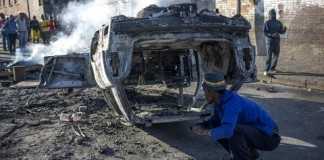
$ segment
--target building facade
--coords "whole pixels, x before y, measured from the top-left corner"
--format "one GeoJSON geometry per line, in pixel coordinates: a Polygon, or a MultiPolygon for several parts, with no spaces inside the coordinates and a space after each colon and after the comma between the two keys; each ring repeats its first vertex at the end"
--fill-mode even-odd
{"type": "Polygon", "coordinates": [[[11,15],[18,15],[18,13],[23,12],[27,14],[28,15],[30,13],[31,17],[33,15],[40,15],[44,14],[43,5],[42,0],[0,0],[0,12],[3,13],[8,16],[11,15]],[[31,12],[27,12],[29,11],[31,12]],[[28,8],[29,6],[29,9],[28,8]]]}
{"type": "MultiPolygon", "coordinates": [[[[258,56],[259,70],[263,70],[266,52],[265,45],[265,38],[263,32],[264,23],[268,18],[268,13],[270,9],[276,9],[278,17],[288,29],[286,34],[281,37],[281,53],[279,61],[279,70],[300,73],[319,73],[324,74],[324,25],[324,0],[242,0],[241,14],[245,17],[252,23],[253,27],[251,33],[251,38],[255,45],[256,45],[259,57],[258,56]]],[[[236,11],[236,0],[216,0],[216,7],[220,9],[221,13],[228,16],[233,16],[236,11]]],[[[301,81],[301,83],[305,82],[305,85],[310,84],[315,86],[318,85],[324,86],[324,78],[318,77],[308,77],[308,76],[301,78],[303,76],[281,76],[289,81],[301,81]]]]}
{"type": "Polygon", "coordinates": [[[26,13],[29,17],[35,16],[39,18],[42,16],[40,15],[45,15],[48,17],[52,16],[56,17],[63,8],[71,1],[79,1],[77,0],[0,0],[0,13],[2,13],[8,16],[11,15],[16,15],[21,12],[26,13]]]}

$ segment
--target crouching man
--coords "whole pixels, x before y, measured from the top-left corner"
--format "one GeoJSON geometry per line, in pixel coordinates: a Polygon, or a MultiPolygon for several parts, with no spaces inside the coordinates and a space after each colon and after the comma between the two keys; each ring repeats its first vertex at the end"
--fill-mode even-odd
{"type": "Polygon", "coordinates": [[[205,81],[203,86],[208,103],[214,105],[214,115],[207,121],[192,127],[193,132],[199,135],[208,135],[214,140],[219,142],[230,154],[232,160],[251,160],[258,159],[259,155],[257,150],[267,151],[271,151],[278,147],[281,139],[279,135],[279,131],[277,125],[266,111],[260,106],[254,102],[231,91],[226,90],[226,86],[223,73],[211,73],[205,75],[205,81]]]}

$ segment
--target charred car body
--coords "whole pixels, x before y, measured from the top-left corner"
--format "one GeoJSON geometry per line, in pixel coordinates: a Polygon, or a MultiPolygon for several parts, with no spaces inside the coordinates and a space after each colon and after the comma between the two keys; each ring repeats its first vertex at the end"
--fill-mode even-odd
{"type": "MultiPolygon", "coordinates": [[[[201,87],[206,72],[223,71],[228,84],[232,84],[234,88],[238,88],[242,83],[256,81],[255,48],[251,45],[248,33],[251,28],[250,24],[241,16],[230,18],[217,15],[213,11],[204,10],[198,13],[196,4],[178,4],[167,7],[149,6],[139,13],[137,18],[131,18],[123,16],[118,16],[113,18],[110,25],[105,26],[95,33],[91,46],[91,52],[89,56],[85,56],[82,66],[88,66],[83,68],[75,67],[71,70],[71,65],[65,67],[64,63],[53,68],[53,61],[62,57],[52,57],[50,64],[45,66],[41,85],[48,88],[76,87],[91,86],[90,78],[85,78],[92,74],[98,87],[102,89],[108,105],[113,108],[115,112],[126,120],[133,123],[149,124],[202,119],[211,115],[207,108],[202,107],[205,101],[201,87]],[[74,77],[68,74],[56,74],[50,71],[65,70],[70,67],[70,73],[78,69],[79,76],[74,74],[74,77]],[[70,84],[64,85],[56,78],[47,78],[50,73],[52,77],[60,76],[64,79],[69,79],[70,84]],[[76,78],[83,83],[71,84],[76,78]]],[[[74,55],[66,55],[70,58],[74,55]]],[[[81,63],[76,61],[72,63],[81,63]]]]}

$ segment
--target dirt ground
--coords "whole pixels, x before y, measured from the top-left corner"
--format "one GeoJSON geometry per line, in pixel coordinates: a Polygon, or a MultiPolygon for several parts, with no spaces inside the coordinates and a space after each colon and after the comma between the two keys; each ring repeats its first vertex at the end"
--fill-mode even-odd
{"type": "MultiPolygon", "coordinates": [[[[0,88],[0,160],[7,160],[97,160],[117,160],[121,159],[130,160],[154,159],[171,160],[185,160],[189,159],[206,160],[220,160],[228,156],[222,148],[208,137],[196,136],[188,129],[194,122],[188,122],[154,125],[150,128],[139,126],[126,127],[119,122],[107,106],[99,90],[94,88],[81,91],[77,90],[67,97],[61,90],[41,90],[35,96],[29,106],[24,106],[29,96],[35,93],[35,89],[16,89],[0,88]],[[61,113],[73,114],[79,110],[80,106],[87,106],[82,123],[68,123],[59,121],[61,113]],[[85,137],[77,135],[78,125],[85,137]]],[[[278,123],[283,140],[279,148],[272,152],[261,152],[262,160],[286,160],[290,159],[299,160],[318,160],[323,159],[324,155],[323,149],[324,145],[324,92],[307,90],[276,85],[269,85],[251,84],[242,88],[240,94],[254,100],[266,109],[278,123]]]]}
{"type": "Polygon", "coordinates": [[[108,159],[192,159],[186,155],[150,136],[139,127],[127,127],[119,123],[106,104],[100,92],[94,88],[75,92],[69,96],[59,95],[63,92],[59,90],[41,90],[33,98],[30,105],[24,106],[30,95],[35,93],[35,89],[16,89],[0,88],[0,159],[5,160],[9,159],[40,160],[85,159],[83,160],[108,159]],[[80,106],[87,106],[82,122],[78,123],[67,123],[59,121],[61,113],[71,114],[77,112],[80,106]],[[79,126],[85,137],[79,136],[75,133],[79,126]]]}

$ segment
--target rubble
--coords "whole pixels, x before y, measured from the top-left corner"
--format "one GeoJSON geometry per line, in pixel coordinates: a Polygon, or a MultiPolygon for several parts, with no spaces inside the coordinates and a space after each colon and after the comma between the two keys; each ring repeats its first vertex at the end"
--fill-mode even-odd
{"type": "MultiPolygon", "coordinates": [[[[2,61],[0,59],[0,82],[3,87],[8,87],[14,85],[21,82],[30,81],[39,81],[39,78],[43,65],[32,63],[33,62],[23,61],[13,62],[13,60],[8,60],[2,61]]],[[[23,87],[36,87],[34,86],[28,86],[24,85],[23,87]]]]}
{"type": "Polygon", "coordinates": [[[38,94],[33,98],[38,99],[32,102],[29,106],[25,106],[25,101],[34,90],[32,89],[24,89],[0,88],[0,138],[0,160],[25,159],[99,159],[159,159],[163,158],[170,159],[176,159],[175,156],[184,157],[181,159],[188,159],[187,156],[165,145],[158,140],[148,136],[148,134],[141,129],[134,126],[126,127],[119,122],[117,118],[113,113],[111,108],[107,106],[100,90],[95,88],[86,89],[72,97],[61,97],[56,94],[61,90],[54,90],[40,89],[38,94]],[[61,112],[70,114],[85,110],[85,123],[64,123],[59,120],[61,112]],[[29,109],[32,113],[27,112],[21,108],[29,109]],[[86,108],[81,106],[87,106],[86,108]]]}

